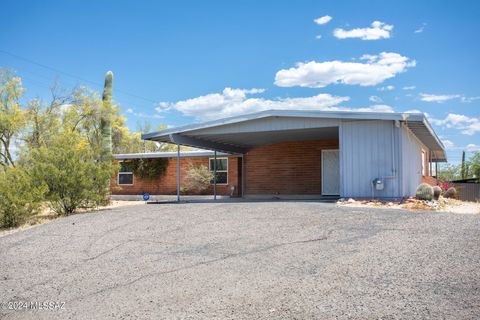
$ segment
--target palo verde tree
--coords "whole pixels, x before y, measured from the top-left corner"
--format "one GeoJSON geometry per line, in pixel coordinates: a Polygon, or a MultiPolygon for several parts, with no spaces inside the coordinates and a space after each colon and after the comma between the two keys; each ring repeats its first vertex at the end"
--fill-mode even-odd
{"type": "Polygon", "coordinates": [[[28,149],[33,149],[48,144],[51,139],[60,132],[62,125],[62,114],[72,103],[73,92],[64,90],[55,83],[50,89],[51,99],[47,101],[40,98],[36,98],[28,102],[26,107],[28,123],[20,139],[24,142],[25,147],[28,149]]]}
{"type": "Polygon", "coordinates": [[[48,145],[41,146],[31,151],[29,164],[34,182],[48,185],[46,197],[52,209],[59,215],[67,215],[73,213],[80,208],[91,208],[105,203],[105,198],[108,193],[108,187],[105,183],[112,176],[112,168],[110,163],[97,161],[98,155],[97,150],[91,147],[86,137],[79,132],[66,129],[53,138],[48,145]]]}
{"type": "Polygon", "coordinates": [[[0,70],[0,165],[5,168],[8,167],[15,167],[14,157],[12,154],[12,149],[14,140],[25,126],[27,122],[27,114],[25,110],[22,110],[19,101],[24,91],[20,77],[13,76],[12,72],[5,70],[0,70]]]}
{"type": "MultiPolygon", "coordinates": [[[[112,102],[112,92],[113,76],[111,72],[106,73],[105,84],[102,96],[86,87],[80,87],[70,91],[62,91],[57,87],[53,87],[51,100],[34,99],[21,106],[20,100],[24,91],[21,80],[11,72],[0,70],[0,173],[0,190],[11,188],[11,196],[4,192],[0,193],[0,219],[4,225],[14,225],[22,222],[43,203],[48,203],[58,214],[71,214],[79,208],[89,208],[102,204],[108,201],[110,179],[115,169],[112,159],[112,152],[121,153],[167,150],[171,146],[154,142],[143,143],[139,132],[130,132],[125,124],[126,118],[120,115],[119,107],[112,102]]],[[[165,164],[140,163],[141,170],[147,176],[157,175],[164,170],[165,164]]]]}

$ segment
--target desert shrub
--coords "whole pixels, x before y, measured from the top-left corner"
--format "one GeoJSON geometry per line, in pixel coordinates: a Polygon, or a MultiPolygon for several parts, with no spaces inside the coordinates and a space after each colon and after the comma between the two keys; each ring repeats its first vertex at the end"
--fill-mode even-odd
{"type": "Polygon", "coordinates": [[[442,192],[442,188],[438,186],[434,186],[433,189],[434,195],[433,193],[433,198],[434,200],[438,200],[442,192]]]}
{"type": "Polygon", "coordinates": [[[209,170],[207,166],[203,165],[198,166],[190,165],[187,168],[186,176],[187,184],[187,188],[190,190],[198,191],[201,193],[205,192],[209,188],[211,181],[213,178],[213,173],[209,170]]]}
{"type": "Polygon", "coordinates": [[[14,227],[24,223],[27,218],[37,213],[40,209],[42,199],[47,189],[45,185],[34,186],[31,178],[25,170],[20,168],[8,168],[4,171],[0,171],[0,227],[14,227]]]}
{"type": "Polygon", "coordinates": [[[91,208],[108,203],[109,199],[109,184],[113,169],[111,161],[98,161],[98,156],[85,139],[75,132],[63,133],[53,139],[48,147],[42,147],[32,150],[30,162],[32,169],[32,175],[35,181],[44,183],[49,187],[46,197],[53,211],[60,215],[67,215],[73,213],[80,208],[91,208]]]}
{"type": "Polygon", "coordinates": [[[421,200],[427,200],[429,201],[433,199],[434,193],[433,187],[426,183],[421,183],[417,188],[415,198],[421,200]]]}
{"type": "Polygon", "coordinates": [[[444,194],[444,197],[447,198],[456,198],[457,192],[455,188],[454,187],[450,187],[444,194]]]}
{"type": "Polygon", "coordinates": [[[142,159],[135,159],[128,162],[131,164],[134,175],[142,179],[154,179],[159,177],[159,176],[164,174],[168,165],[168,158],[148,158],[142,159]]]}

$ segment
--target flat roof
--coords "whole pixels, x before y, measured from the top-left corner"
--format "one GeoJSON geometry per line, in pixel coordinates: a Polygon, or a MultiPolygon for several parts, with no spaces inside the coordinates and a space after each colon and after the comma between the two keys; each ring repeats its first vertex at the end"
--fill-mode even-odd
{"type": "Polygon", "coordinates": [[[270,141],[274,143],[288,137],[292,134],[297,134],[300,138],[301,131],[338,126],[338,120],[386,120],[403,122],[415,135],[424,144],[432,150],[434,161],[446,161],[446,155],[445,148],[423,113],[399,113],[377,112],[329,111],[281,110],[268,110],[259,112],[177,127],[155,132],[143,134],[142,139],[186,145],[202,148],[242,154],[246,152],[257,138],[266,144],[270,141]],[[264,127],[272,127],[271,123],[256,123],[266,118],[281,118],[292,122],[296,119],[308,120],[307,126],[300,124],[297,128],[285,125],[274,128],[270,131],[270,137],[266,137],[267,133],[264,127]],[[238,125],[250,123],[258,125],[249,127],[250,136],[244,131],[238,131],[238,125]],[[219,129],[213,135],[214,128],[219,129]],[[236,134],[236,139],[233,139],[232,134],[236,134]],[[262,131],[262,140],[260,133],[262,131]]]}
{"type": "Polygon", "coordinates": [[[269,117],[298,117],[313,118],[336,119],[380,120],[403,120],[420,121],[424,119],[425,117],[423,113],[398,113],[376,112],[361,112],[339,111],[316,111],[294,110],[268,110],[260,112],[231,117],[210,121],[181,126],[150,133],[142,134],[142,139],[150,140],[161,135],[167,135],[177,133],[182,133],[195,130],[219,126],[236,123],[269,117]]]}

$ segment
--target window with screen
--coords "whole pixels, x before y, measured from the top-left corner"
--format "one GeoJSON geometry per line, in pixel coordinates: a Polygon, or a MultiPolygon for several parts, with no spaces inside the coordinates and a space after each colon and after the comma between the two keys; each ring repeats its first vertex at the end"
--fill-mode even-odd
{"type": "MultiPolygon", "coordinates": [[[[228,158],[217,158],[216,161],[216,183],[219,184],[227,184],[228,182],[228,158]]],[[[215,159],[211,158],[209,162],[209,168],[212,173],[214,172],[215,164],[215,159]]],[[[212,183],[213,185],[214,181],[212,178],[211,185],[212,183]]]]}
{"type": "Polygon", "coordinates": [[[118,185],[133,185],[133,171],[131,167],[128,163],[124,162],[120,163],[120,168],[117,181],[118,185]]]}

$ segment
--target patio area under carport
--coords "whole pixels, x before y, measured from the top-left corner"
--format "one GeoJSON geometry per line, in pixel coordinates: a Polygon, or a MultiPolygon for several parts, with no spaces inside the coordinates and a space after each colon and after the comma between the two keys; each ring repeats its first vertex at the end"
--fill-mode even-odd
{"type": "MultiPolygon", "coordinates": [[[[340,190],[339,139],[339,125],[338,120],[321,118],[315,119],[291,116],[287,117],[278,117],[267,115],[265,117],[248,119],[248,117],[231,119],[172,129],[155,133],[143,134],[143,139],[166,143],[172,143],[177,145],[177,154],[180,158],[180,146],[187,146],[204,149],[212,150],[216,153],[220,152],[240,155],[241,168],[239,174],[241,196],[253,199],[275,198],[282,199],[327,199],[338,198],[340,190]],[[328,167],[322,165],[327,163],[328,167]]],[[[177,161],[177,202],[181,199],[180,186],[180,162],[177,161]]],[[[214,200],[216,195],[214,190],[214,200]]]]}

